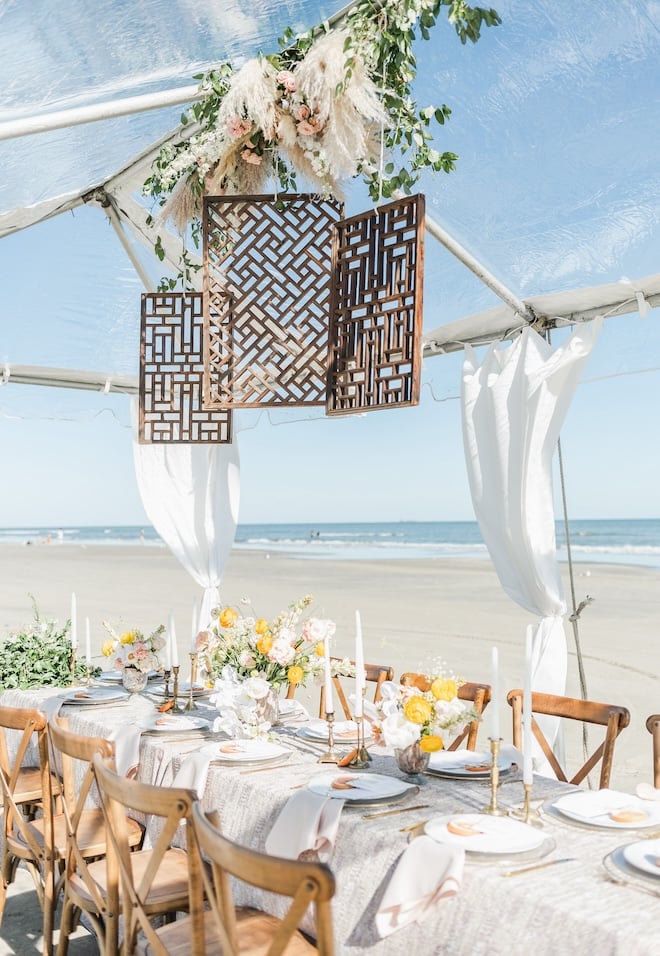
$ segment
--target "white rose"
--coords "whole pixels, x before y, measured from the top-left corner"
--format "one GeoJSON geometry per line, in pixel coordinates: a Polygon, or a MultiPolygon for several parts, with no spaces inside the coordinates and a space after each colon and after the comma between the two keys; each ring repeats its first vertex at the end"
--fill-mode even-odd
{"type": "Polygon", "coordinates": [[[240,653],[239,658],[239,664],[243,667],[250,669],[254,668],[256,665],[256,659],[250,650],[245,650],[240,653]]]}
{"type": "Polygon", "coordinates": [[[288,666],[294,660],[295,654],[295,650],[291,643],[286,638],[278,637],[274,642],[268,654],[269,659],[283,666],[288,666]]]}
{"type": "Polygon", "coordinates": [[[410,722],[399,712],[388,715],[382,722],[382,733],[387,745],[396,749],[404,749],[420,739],[420,727],[410,722]]]}
{"type": "Polygon", "coordinates": [[[318,642],[332,638],[336,629],[335,623],[331,620],[325,619],[311,618],[306,623],[305,628],[308,639],[313,642],[318,642]]]}
{"type": "Polygon", "coordinates": [[[243,684],[243,690],[247,696],[254,700],[258,700],[263,698],[270,692],[270,685],[266,679],[256,677],[252,677],[245,680],[243,684]]]}

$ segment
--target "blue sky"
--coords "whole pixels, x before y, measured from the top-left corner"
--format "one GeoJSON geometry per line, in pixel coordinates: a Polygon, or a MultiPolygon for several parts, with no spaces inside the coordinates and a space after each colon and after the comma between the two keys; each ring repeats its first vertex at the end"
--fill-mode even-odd
{"type": "MultiPolygon", "coordinates": [[[[660,33],[653,5],[624,1],[606,14],[595,0],[576,5],[570,0],[508,0],[496,5],[505,22],[474,46],[462,47],[449,31],[432,57],[420,49],[419,100],[446,100],[454,113],[438,137],[438,147],[460,153],[457,172],[421,183],[431,213],[515,292],[525,295],[645,276],[660,270],[660,168],[656,159],[660,128],[658,61],[660,33]]],[[[461,355],[426,361],[421,406],[351,418],[287,421],[299,413],[250,415],[238,438],[242,463],[241,521],[426,520],[473,518],[463,459],[459,401],[461,355]]],[[[0,362],[137,373],[141,285],[102,212],[85,207],[2,240],[0,247],[0,362]]],[[[0,388],[1,447],[0,526],[146,523],[133,474],[129,404],[127,397],[7,384],[0,388]]],[[[578,389],[562,433],[570,514],[576,518],[660,516],[658,422],[660,410],[660,310],[642,319],[637,314],[608,320],[578,389]]],[[[494,296],[431,239],[427,237],[424,328],[429,329],[496,304],[494,296]]],[[[40,137],[16,144],[8,155],[26,170],[23,183],[38,184],[50,154],[39,163],[40,137]],[[26,165],[34,159],[33,183],[26,165]]],[[[103,126],[76,133],[76,154],[59,153],[59,168],[84,164],[103,126]]],[[[348,213],[367,208],[363,189],[350,191],[348,213]]]]}

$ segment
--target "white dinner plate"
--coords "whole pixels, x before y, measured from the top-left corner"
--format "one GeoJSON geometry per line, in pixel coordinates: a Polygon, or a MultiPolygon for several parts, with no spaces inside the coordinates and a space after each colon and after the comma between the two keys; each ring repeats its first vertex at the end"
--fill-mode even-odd
{"type": "MultiPolygon", "coordinates": [[[[470,751],[466,750],[448,751],[441,750],[431,754],[429,763],[428,770],[436,774],[443,776],[469,779],[490,777],[492,763],[492,755],[487,752],[470,751]]],[[[507,773],[513,766],[510,759],[501,756],[497,759],[500,773],[507,773]]]]}
{"type": "Polygon", "coordinates": [[[636,842],[626,845],[622,851],[626,862],[635,869],[640,870],[653,876],[660,880],[660,838],[636,842]]]}
{"type": "Polygon", "coordinates": [[[91,687],[87,688],[82,687],[70,689],[63,697],[63,702],[69,705],[89,706],[107,704],[114,702],[123,701],[127,699],[127,695],[124,691],[117,688],[91,687]]]}
{"type": "Polygon", "coordinates": [[[660,803],[643,800],[634,795],[607,789],[595,791],[578,791],[565,795],[553,802],[552,806],[561,815],[582,824],[601,828],[622,829],[638,829],[660,825],[660,803]]]}
{"type": "MultiPolygon", "coordinates": [[[[105,683],[121,683],[123,678],[123,672],[121,669],[104,671],[93,680],[105,683]]],[[[148,682],[163,677],[158,671],[151,671],[148,675],[148,682]]]]}
{"type": "Polygon", "coordinates": [[[319,775],[311,779],[307,787],[313,792],[326,797],[336,798],[358,803],[378,801],[399,797],[412,789],[418,788],[397,778],[373,773],[344,773],[334,770],[319,775]]]}
{"type": "Polygon", "coordinates": [[[537,849],[545,840],[545,835],[527,824],[509,818],[476,813],[445,814],[429,821],[425,824],[425,833],[438,842],[446,845],[463,847],[466,852],[499,855],[522,853],[537,849]]]}
{"type": "Polygon", "coordinates": [[[281,720],[286,720],[300,718],[304,717],[307,713],[303,705],[299,702],[293,699],[280,699],[278,702],[278,706],[279,716],[281,720]]]}
{"type": "MultiPolygon", "coordinates": [[[[190,689],[190,681],[178,683],[178,699],[189,697],[190,689]]],[[[192,695],[195,698],[204,696],[212,692],[202,684],[194,684],[192,695]]],[[[165,683],[156,685],[149,691],[157,696],[165,696],[165,683]]],[[[171,680],[168,686],[168,697],[172,696],[173,685],[171,680]]]]}
{"type": "Polygon", "coordinates": [[[266,740],[247,738],[221,741],[200,748],[200,753],[210,757],[215,761],[232,762],[253,762],[268,761],[289,756],[291,752],[287,748],[266,740]]]}
{"type": "MultiPolygon", "coordinates": [[[[326,720],[322,719],[314,719],[298,729],[297,733],[301,736],[312,740],[321,741],[328,741],[328,725],[326,720]]],[[[334,721],[333,728],[334,738],[336,742],[352,743],[357,743],[357,724],[351,720],[345,720],[343,721],[334,721]]],[[[365,740],[371,736],[367,733],[365,733],[365,740]]]]}
{"type": "Polygon", "coordinates": [[[151,732],[162,733],[168,733],[188,732],[200,729],[209,729],[209,725],[208,721],[201,718],[166,714],[156,714],[139,722],[141,729],[151,732]]]}

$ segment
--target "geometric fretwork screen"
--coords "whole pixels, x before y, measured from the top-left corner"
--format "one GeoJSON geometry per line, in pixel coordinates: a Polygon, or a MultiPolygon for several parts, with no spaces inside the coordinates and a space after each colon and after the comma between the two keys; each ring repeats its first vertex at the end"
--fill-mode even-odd
{"type": "Polygon", "coordinates": [[[277,196],[205,197],[203,222],[205,314],[204,319],[205,371],[204,405],[209,408],[321,405],[325,403],[332,264],[333,227],[342,217],[342,203],[315,195],[288,194],[277,196]]]}
{"type": "Polygon", "coordinates": [[[328,416],[419,403],[421,371],[421,332],[423,317],[423,249],[425,202],[422,194],[400,200],[339,223],[336,232],[334,254],[337,272],[332,284],[329,363],[326,409],[328,416]]]}
{"type": "Polygon", "coordinates": [[[203,297],[201,292],[172,293],[151,293],[142,295],[139,404],[139,442],[144,443],[231,443],[231,412],[224,410],[207,410],[203,408],[203,297]]]}

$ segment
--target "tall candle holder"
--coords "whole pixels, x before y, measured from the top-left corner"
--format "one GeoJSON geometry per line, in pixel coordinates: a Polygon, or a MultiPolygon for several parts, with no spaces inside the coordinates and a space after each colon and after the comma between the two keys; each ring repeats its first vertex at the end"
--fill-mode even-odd
{"type": "Polygon", "coordinates": [[[86,667],[85,686],[90,687],[92,683],[91,670],[91,665],[89,661],[86,662],[86,667]]]}
{"type": "Polygon", "coordinates": [[[491,787],[491,797],[489,805],[481,812],[496,816],[505,816],[508,812],[498,807],[497,802],[497,791],[499,784],[499,762],[498,762],[501,738],[490,737],[491,765],[490,777],[491,787]]]}
{"type": "Polygon", "coordinates": [[[79,683],[76,677],[76,665],[77,651],[76,646],[72,646],[71,650],[69,666],[70,672],[70,686],[78,686],[79,683]]]}
{"type": "Polygon", "coordinates": [[[190,672],[190,683],[188,699],[182,710],[187,712],[194,711],[198,709],[193,697],[193,692],[197,674],[197,654],[192,651],[189,655],[191,665],[190,672]]]}
{"type": "Polygon", "coordinates": [[[170,696],[169,688],[169,684],[171,675],[171,668],[168,667],[164,667],[163,672],[164,685],[164,689],[163,696],[165,701],[169,700],[170,696]]]}
{"type": "Polygon", "coordinates": [[[354,769],[363,769],[369,766],[371,758],[366,748],[365,742],[364,719],[362,716],[355,716],[354,719],[357,725],[357,744],[354,756],[348,765],[354,769]]]}
{"type": "Polygon", "coordinates": [[[172,669],[173,675],[173,688],[172,693],[173,701],[172,712],[182,712],[182,707],[178,704],[179,682],[179,675],[180,665],[173,665],[172,669]]]}
{"type": "Polygon", "coordinates": [[[334,712],[326,712],[326,719],[328,726],[328,750],[318,758],[318,763],[328,763],[337,764],[341,758],[341,755],[335,750],[334,741],[334,712]]]}
{"type": "Polygon", "coordinates": [[[543,828],[543,823],[541,817],[538,811],[531,807],[531,798],[532,784],[524,783],[524,801],[522,807],[511,809],[508,814],[514,818],[534,827],[543,828]]]}

